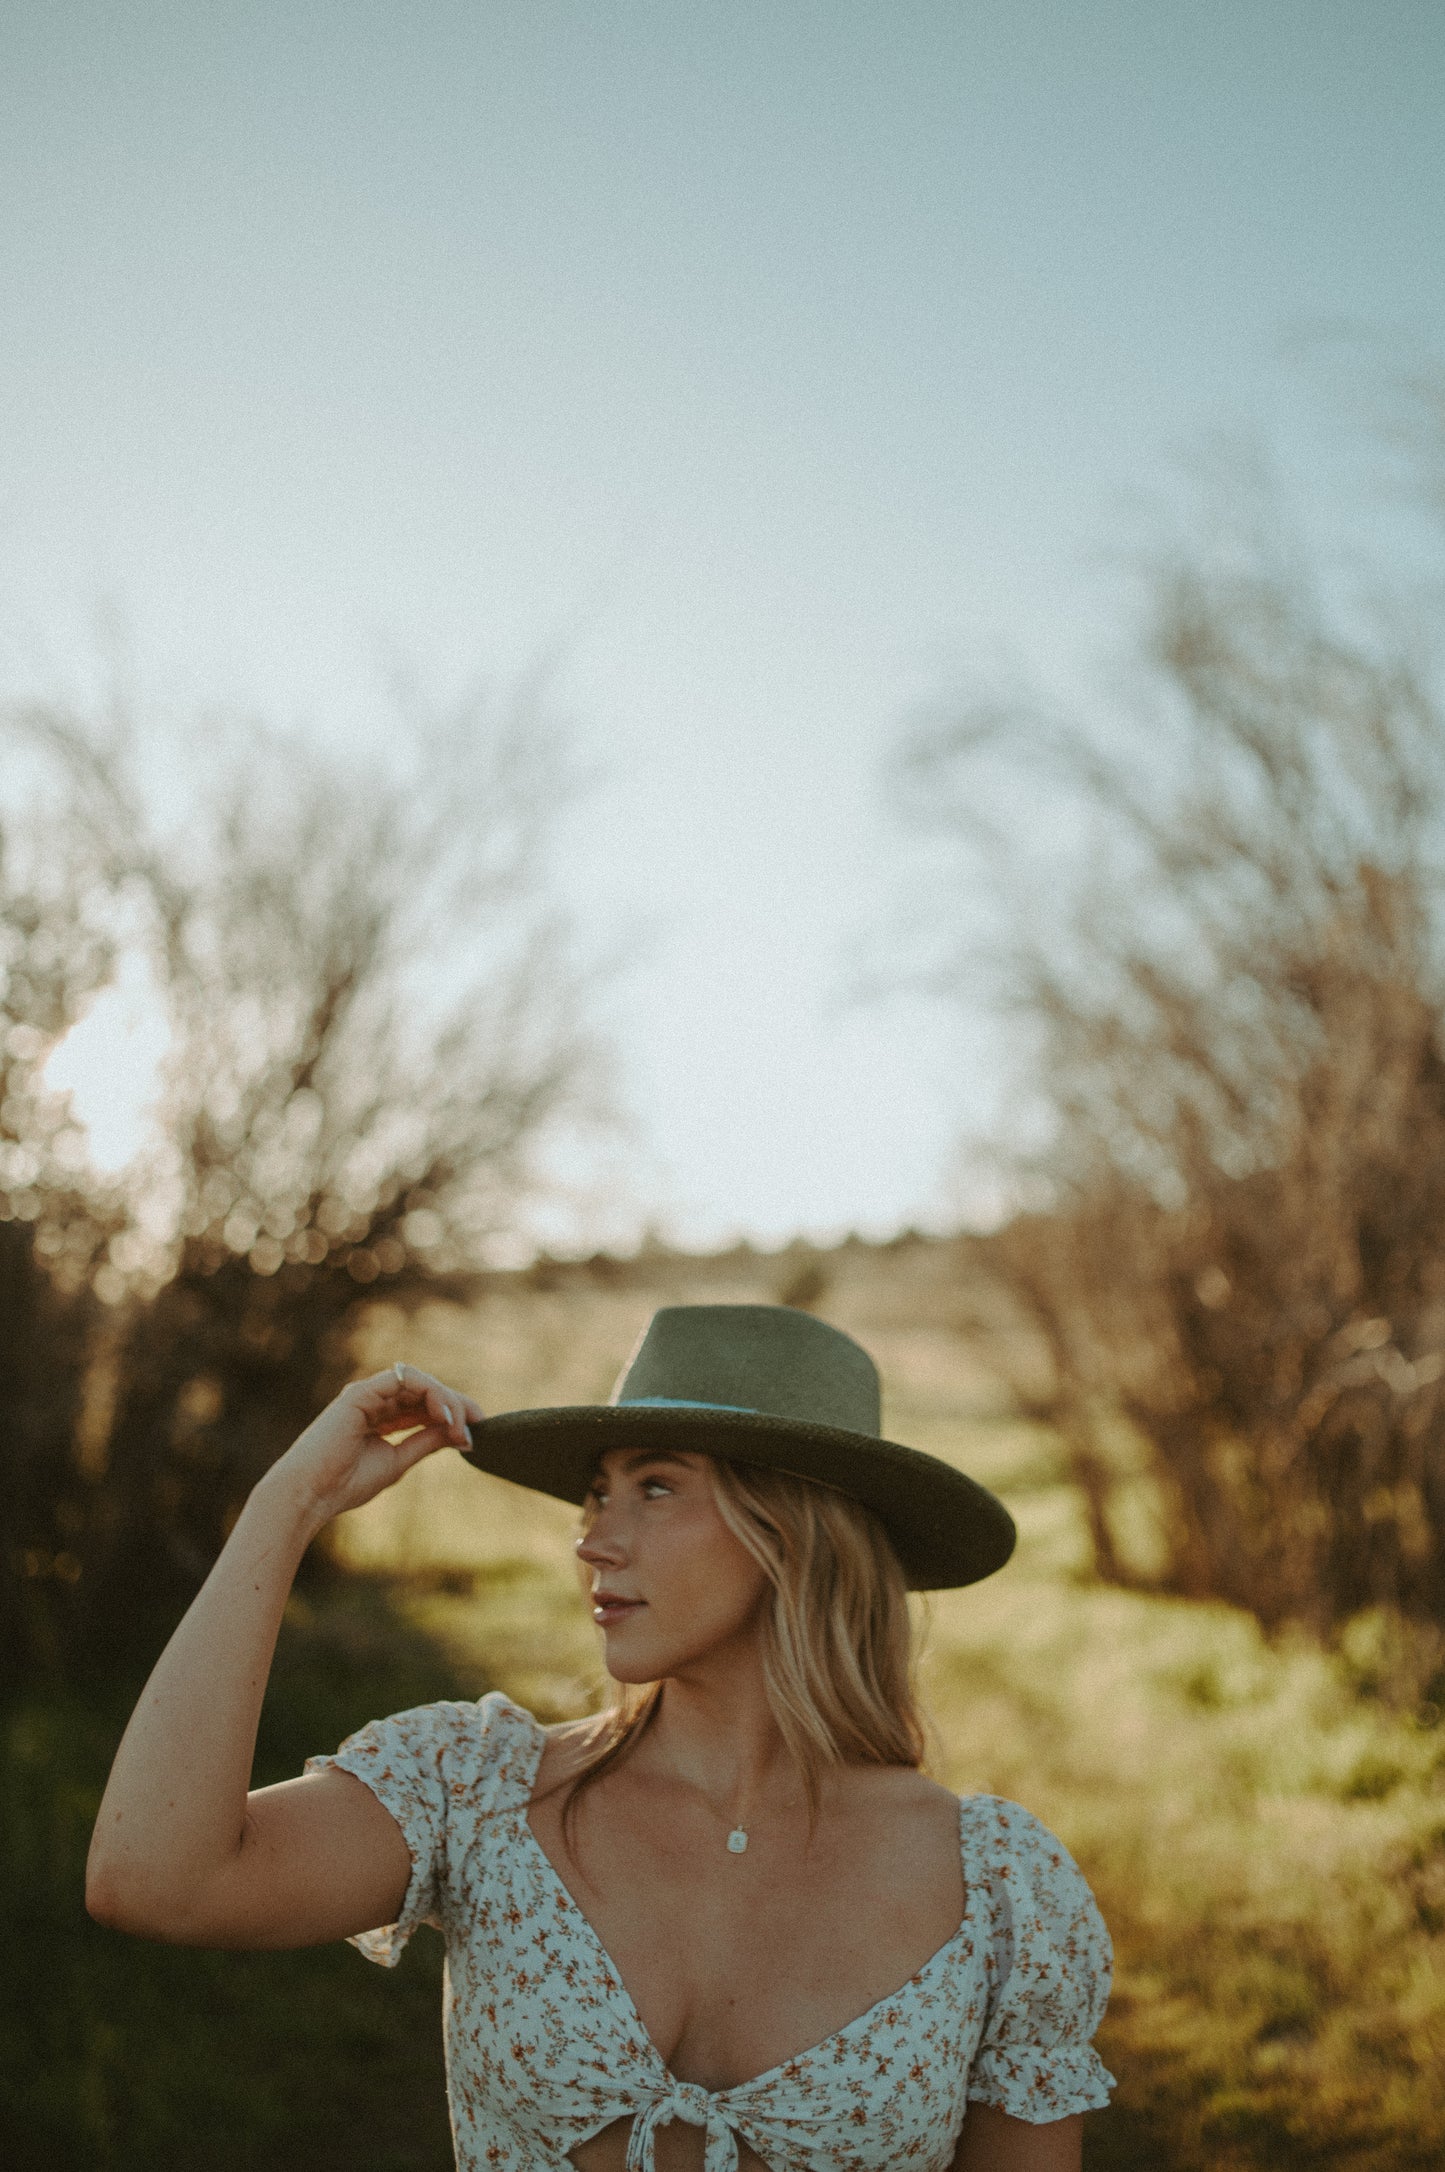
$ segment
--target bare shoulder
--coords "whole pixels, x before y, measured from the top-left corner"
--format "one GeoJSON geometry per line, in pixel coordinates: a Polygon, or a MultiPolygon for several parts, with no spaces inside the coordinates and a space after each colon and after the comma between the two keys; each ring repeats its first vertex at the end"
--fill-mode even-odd
{"type": "Polygon", "coordinates": [[[897,1866],[901,1875],[920,1863],[932,1860],[941,1867],[959,1864],[960,1805],[958,1796],[920,1772],[906,1767],[848,1766],[839,1774],[833,1805],[844,1843],[897,1866]]]}
{"type": "Polygon", "coordinates": [[[549,1724],[543,1730],[543,1745],[534,1787],[534,1796],[565,1784],[581,1770],[596,1742],[596,1720],[589,1718],[549,1724]]]}
{"type": "Polygon", "coordinates": [[[834,1802],[829,1870],[853,1892],[863,1880],[876,1906],[904,1936],[901,1942],[917,1955],[930,1954],[958,1929],[965,1902],[958,1797],[922,1773],[907,1767],[849,1766],[839,1776],[834,1802]]]}
{"type": "Polygon", "coordinates": [[[849,1765],[840,1773],[840,1800],[860,1813],[910,1817],[956,1823],[960,1814],[960,1798],[947,1788],[916,1769],[901,1766],[849,1765]]]}

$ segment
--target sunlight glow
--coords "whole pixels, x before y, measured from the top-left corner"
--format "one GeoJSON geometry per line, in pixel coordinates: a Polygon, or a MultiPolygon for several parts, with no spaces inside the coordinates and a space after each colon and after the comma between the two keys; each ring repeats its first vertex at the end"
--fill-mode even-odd
{"type": "Polygon", "coordinates": [[[44,1069],[45,1082],[53,1091],[70,1094],[73,1117],[86,1129],[91,1161],[104,1174],[116,1174],[133,1162],[147,1138],[150,1112],[158,1091],[160,1069],[170,1044],[169,1029],[155,988],[142,959],[125,958],[115,983],[100,994],[88,1012],[57,1046],[44,1069]]]}

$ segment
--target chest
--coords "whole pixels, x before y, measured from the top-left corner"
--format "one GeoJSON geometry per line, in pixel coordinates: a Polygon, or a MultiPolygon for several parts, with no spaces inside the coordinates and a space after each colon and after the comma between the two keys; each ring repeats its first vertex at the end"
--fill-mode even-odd
{"type": "Polygon", "coordinates": [[[653,2045],[673,2075],[713,2091],[728,2090],[822,2042],[909,1982],[958,1931],[964,1900],[955,1802],[911,1803],[893,1817],[870,1814],[750,1834],[746,1852],[731,1854],[711,1821],[655,1812],[642,1800],[591,1803],[568,1844],[556,1799],[531,1806],[531,1838],[613,1967],[653,2045]]]}

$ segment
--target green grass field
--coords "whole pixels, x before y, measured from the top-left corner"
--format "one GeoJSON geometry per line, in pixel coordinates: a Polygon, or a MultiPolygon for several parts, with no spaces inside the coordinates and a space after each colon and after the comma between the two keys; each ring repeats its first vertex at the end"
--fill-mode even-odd
{"type": "MultiPolygon", "coordinates": [[[[1202,2172],[1207,2168],[1437,2168],[1445,2163],[1445,1736],[1434,1712],[1394,1713],[1379,1698],[1368,1622],[1338,1657],[1266,1642],[1234,1613],[1105,1591],[1087,1580],[1081,1529],[1049,1439],[1002,1416],[998,1391],[967,1342],[945,1247],[922,1245],[830,1254],[818,1311],[863,1338],[884,1369],[888,1429],[898,1438],[955,1457],[1006,1495],[1022,1529],[1016,1561],[977,1590],[920,1601],[923,1683],[937,1729],[936,1773],[957,1789],[991,1789],[1024,1801],[1060,1833],[1091,1877],[1115,1936],[1119,1970],[1100,2049],[1121,2082],[1115,2108],[1089,2121],[1090,2172],[1202,2172]]],[[[78,1904],[83,1849],[124,1701],[102,1710],[38,1698],[11,1713],[0,1749],[0,1816],[8,1878],[0,1988],[0,2158],[17,2172],[348,2165],[355,2172],[440,2172],[448,2163],[439,2050],[439,1942],[423,1937],[392,1976],[339,1949],[294,1956],[198,1956],[142,1947],[89,1926],[78,1904]]],[[[587,1709],[600,1692],[595,1646],[570,1567],[571,1512],[438,1456],[341,1533],[343,1554],[366,1574],[291,1617],[268,1706],[259,1771],[275,1778],[370,1714],[496,1682],[549,1718],[587,1709]]],[[[603,1396],[655,1302],[785,1295],[790,1262],[740,1257],[512,1278],[473,1315],[438,1307],[410,1322],[378,1312],[362,1359],[405,1356],[463,1384],[489,1408],[603,1396]]]]}
{"type": "MultiPolygon", "coordinates": [[[[92,1925],[81,1904],[85,1853],[107,1768],[132,1697],[120,1686],[104,1701],[37,1693],[10,1706],[0,1731],[0,2163],[10,2172],[285,2172],[445,2172],[451,2163],[440,2040],[441,1943],[428,1933],[399,1974],[387,1977],[342,1946],[290,1954],[211,1954],[142,1944],[92,1925]]],[[[284,1633],[259,1745],[257,1776],[263,1783],[294,1773],[311,1749],[332,1744],[382,1703],[392,1710],[442,1694],[475,1693],[478,1683],[453,1677],[437,1650],[398,1614],[382,1589],[364,1583],[335,1592],[321,1610],[295,1607],[284,1633]]]]}
{"type": "MultiPolygon", "coordinates": [[[[1093,1881],[1117,1943],[1116,1987],[1100,2045],[1120,2084],[1115,2108],[1091,2123],[1092,2166],[1421,2168],[1445,2165],[1445,1728],[1433,1710],[1401,1715],[1375,1696],[1371,1624],[1361,1622],[1346,1654],[1327,1657],[1299,1642],[1270,1646],[1247,1616],[1103,1589],[1087,1578],[1084,1532],[1049,1438],[1004,1416],[999,1388],[973,1351],[947,1247],[920,1245],[832,1254],[818,1312],[863,1339],[884,1371],[886,1422],[896,1438],[954,1458],[1005,1494],[1020,1524],[1020,1549],[1005,1573],[975,1589],[920,1601],[923,1683],[937,1731],[936,1773],[951,1785],[1019,1798],[1061,1833],[1093,1881]]],[[[571,1578],[570,1512],[441,1460],[418,1471],[412,1496],[378,1503],[346,1538],[357,1558],[410,1571],[413,1617],[549,1717],[582,1710],[599,1691],[593,1642],[571,1578]]],[[[603,1289],[562,1276],[553,1290],[518,1290],[480,1322],[441,1313],[414,1323],[378,1320],[370,1351],[380,1360],[397,1345],[496,1407],[602,1397],[656,1301],[784,1295],[789,1263],[740,1258],[650,1274],[645,1263],[603,1289]]]]}

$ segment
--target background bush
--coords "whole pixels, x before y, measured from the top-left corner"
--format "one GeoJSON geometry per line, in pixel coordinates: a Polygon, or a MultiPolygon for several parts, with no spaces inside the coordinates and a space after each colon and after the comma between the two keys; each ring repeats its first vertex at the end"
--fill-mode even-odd
{"type": "MultiPolygon", "coordinates": [[[[440,2020],[442,1941],[423,1930],[399,1972],[382,1972],[340,1945],[289,1953],[217,1953],[151,1945],[99,1928],[83,1912],[85,1851],[112,1755],[140,1682],[121,1678],[100,1691],[34,1690],[7,1701],[0,1729],[0,2037],[0,2157],[13,2172],[192,2172],[201,2161],[221,2172],[251,2172],[258,2164],[394,2172],[446,2172],[453,2162],[445,2098],[440,2020]]],[[[331,1747],[368,1718],[444,1695],[478,1695],[486,1685],[473,1668],[458,1676],[432,1642],[406,1627],[381,1586],[352,1580],[314,1605],[293,1604],[282,1636],[257,1748],[256,1785],[294,1776],[308,1755],[331,1747]]]]}
{"type": "MultiPolygon", "coordinates": [[[[1011,1192],[1025,1209],[974,1252],[1015,1304],[1014,1382],[1023,1404],[1059,1430],[1087,1508],[1096,1570],[1108,1580],[1242,1605],[1270,1628],[1296,1621],[1327,1635],[1365,1609],[1387,1607],[1417,1630],[1397,1645],[1405,1698],[1430,1689],[1445,1645],[1445,717],[1432,587],[1346,583],[1270,500],[1238,495],[1149,562],[1132,695],[1095,720],[1057,720],[1038,702],[967,701],[917,731],[903,768],[914,816],[949,839],[959,869],[986,874],[996,943],[990,957],[962,941],[934,975],[955,992],[992,985],[1025,1031],[1031,1128],[1010,1161],[1011,1192]],[[1017,814],[1027,792],[1042,852],[1030,853],[1017,814]]],[[[1426,386],[1417,409],[1417,479],[1435,483],[1445,446],[1445,399],[1426,386]]],[[[976,924],[978,894],[952,922],[976,924]]]]}
{"type": "Polygon", "coordinates": [[[594,1057],[566,936],[546,896],[543,846],[568,784],[561,747],[530,708],[492,715],[475,706],[409,739],[391,769],[250,731],[212,748],[168,827],[137,781],[137,762],[159,751],[53,709],[17,709],[7,718],[12,751],[30,756],[32,792],[9,816],[0,866],[0,1264],[9,1327],[0,1362],[0,1665],[12,1682],[100,1665],[148,1647],[200,1584],[254,1482],[347,1377],[355,1320],[378,1290],[408,1304],[472,1271],[540,1182],[539,1156],[559,1126],[577,1118],[594,1057]],[[172,1040],[151,1148],[121,1181],[97,1177],[64,1098],[45,1090],[44,1059],[127,958],[145,968],[172,1040]]]}

